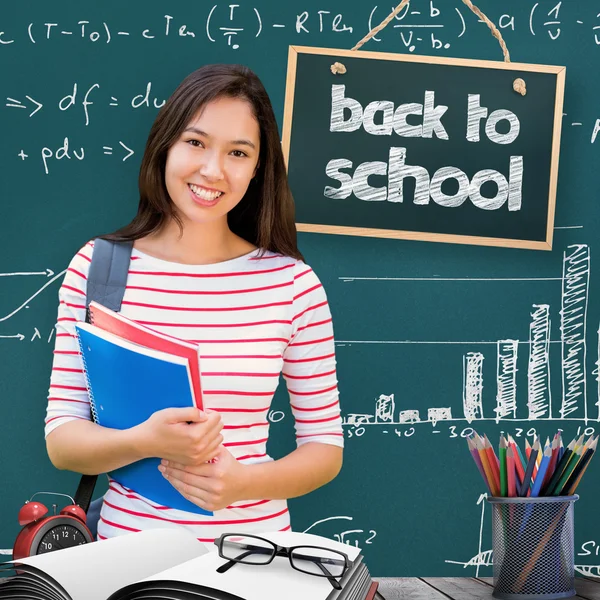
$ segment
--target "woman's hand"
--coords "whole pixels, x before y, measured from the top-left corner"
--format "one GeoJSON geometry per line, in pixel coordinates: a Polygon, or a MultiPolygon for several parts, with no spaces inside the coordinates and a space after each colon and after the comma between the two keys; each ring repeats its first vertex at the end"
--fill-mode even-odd
{"type": "Polygon", "coordinates": [[[211,512],[222,509],[237,501],[245,499],[246,478],[248,467],[237,461],[225,447],[221,447],[214,462],[187,466],[176,461],[163,460],[159,468],[163,475],[184,497],[200,507],[211,512]]]}
{"type": "Polygon", "coordinates": [[[159,457],[183,465],[197,465],[210,460],[217,454],[219,446],[224,441],[221,432],[223,424],[219,413],[208,410],[204,411],[192,407],[188,408],[169,408],[158,411],[153,414],[144,422],[137,426],[140,445],[144,448],[143,453],[148,457],[159,457]]]}

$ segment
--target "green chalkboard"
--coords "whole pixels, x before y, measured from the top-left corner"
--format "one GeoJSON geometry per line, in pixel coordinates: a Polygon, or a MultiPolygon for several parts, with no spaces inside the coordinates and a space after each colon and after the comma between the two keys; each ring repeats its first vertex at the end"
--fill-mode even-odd
{"type": "Polygon", "coordinates": [[[327,231],[335,233],[547,249],[551,249],[565,72],[563,67],[523,65],[474,60],[454,59],[293,47],[290,52],[283,141],[287,154],[290,183],[299,201],[297,219],[304,231],[327,231]],[[513,89],[513,82],[519,78],[526,82],[527,92],[523,97],[513,89]],[[334,61],[344,65],[345,73],[332,73],[334,61]]]}
{"type": "MultiPolygon", "coordinates": [[[[345,462],[340,476],[322,490],[290,502],[293,526],[361,545],[374,576],[491,576],[491,510],[479,497],[485,491],[462,436],[472,426],[497,442],[500,429],[531,442],[533,429],[544,438],[562,427],[565,439],[585,430],[600,432],[597,371],[600,310],[597,266],[600,184],[600,81],[595,75],[600,59],[598,2],[563,3],[528,0],[480,0],[477,4],[499,28],[515,62],[564,65],[567,69],[552,251],[544,251],[299,232],[299,246],[326,289],[333,316],[340,395],[346,438],[345,462]]],[[[137,206],[137,174],[147,134],[161,104],[189,72],[208,62],[244,62],[266,83],[282,132],[289,47],[350,48],[387,15],[392,7],[355,0],[231,3],[149,0],[30,2],[3,3],[0,13],[0,132],[0,275],[0,550],[10,550],[18,530],[17,511],[35,491],[75,492],[78,475],[55,470],[46,456],[43,429],[60,281],[71,257],[92,236],[115,230],[134,216],[137,206]],[[77,90],[73,105],[67,97],[77,90]]],[[[416,0],[362,49],[366,51],[498,61],[503,55],[488,29],[458,0],[416,0]]],[[[578,573],[600,574],[599,464],[591,463],[575,507],[575,548],[578,573]]],[[[287,393],[282,380],[273,405],[271,454],[278,457],[292,449],[294,438],[287,393]]],[[[528,102],[545,83],[542,74],[527,73],[529,95],[511,100],[528,102]]],[[[354,160],[381,160],[371,152],[348,148],[354,160]]],[[[473,173],[473,151],[467,160],[457,155],[451,163],[473,173]]],[[[295,189],[298,212],[316,200],[295,189]]],[[[306,163],[304,179],[324,178],[306,163]]],[[[363,89],[352,91],[366,101],[376,96],[363,89]]],[[[349,77],[360,60],[346,61],[349,77]]],[[[497,98],[489,106],[505,106],[506,97],[497,98]]],[[[481,166],[494,168],[488,156],[481,166]]],[[[315,87],[315,110],[321,106],[315,87]]]]}

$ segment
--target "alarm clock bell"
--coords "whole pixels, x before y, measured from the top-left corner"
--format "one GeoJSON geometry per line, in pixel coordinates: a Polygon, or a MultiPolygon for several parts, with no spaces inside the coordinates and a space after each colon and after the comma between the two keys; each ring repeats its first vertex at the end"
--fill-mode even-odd
{"type": "Polygon", "coordinates": [[[13,560],[17,560],[27,557],[95,541],[86,524],[86,513],[80,506],[76,505],[73,499],[68,495],[48,492],[37,492],[20,509],[18,515],[18,522],[23,527],[17,536],[13,549],[13,560]],[[57,495],[69,498],[71,503],[60,510],[59,514],[56,514],[56,505],[53,505],[55,513],[49,516],[47,506],[32,499],[39,494],[57,495]]]}

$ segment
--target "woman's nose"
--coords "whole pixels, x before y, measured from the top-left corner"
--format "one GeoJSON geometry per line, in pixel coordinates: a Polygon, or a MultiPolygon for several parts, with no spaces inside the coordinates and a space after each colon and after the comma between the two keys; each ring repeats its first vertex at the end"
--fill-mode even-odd
{"type": "Polygon", "coordinates": [[[222,179],[224,171],[222,157],[216,152],[208,152],[204,154],[202,163],[200,166],[200,174],[209,179],[214,180],[222,179]]]}

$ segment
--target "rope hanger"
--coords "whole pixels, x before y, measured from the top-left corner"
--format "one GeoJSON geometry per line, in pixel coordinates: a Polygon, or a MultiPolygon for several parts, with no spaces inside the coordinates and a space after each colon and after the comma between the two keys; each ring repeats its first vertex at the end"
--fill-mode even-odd
{"type": "MultiPolygon", "coordinates": [[[[500,32],[484,13],[469,0],[461,0],[465,5],[469,7],[471,11],[486,23],[492,34],[498,41],[502,50],[504,58],[504,62],[510,63],[510,54],[500,32]]],[[[411,0],[402,0],[394,10],[378,25],[370,30],[368,34],[361,39],[350,51],[357,51],[368,41],[376,35],[388,25],[411,0]]],[[[524,79],[518,78],[513,81],[513,90],[524,96],[526,93],[526,85],[524,79]]],[[[331,67],[332,74],[343,75],[347,70],[345,66],[339,62],[335,62],[331,67]]]]}

